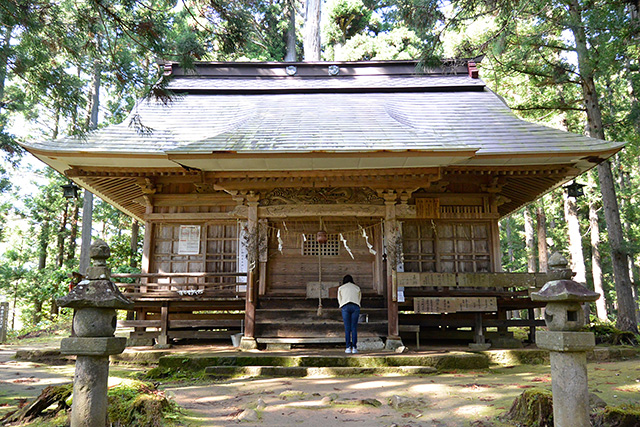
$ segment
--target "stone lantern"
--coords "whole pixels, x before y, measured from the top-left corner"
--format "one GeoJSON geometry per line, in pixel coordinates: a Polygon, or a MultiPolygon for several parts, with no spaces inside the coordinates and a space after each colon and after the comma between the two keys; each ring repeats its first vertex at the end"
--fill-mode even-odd
{"type": "Polygon", "coordinates": [[[586,352],[595,347],[595,337],[593,333],[581,331],[585,323],[585,317],[581,304],[597,300],[601,295],[591,291],[577,282],[570,280],[558,280],[546,283],[540,291],[531,294],[532,301],[546,301],[545,322],[549,330],[538,332],[536,342],[538,347],[550,351],[550,360],[552,379],[554,421],[555,427],[581,427],[590,425],[586,352]]]}
{"type": "Polygon", "coordinates": [[[90,256],[93,260],[93,266],[87,268],[86,278],[79,283],[65,296],[57,300],[58,306],[75,308],[72,336],[61,340],[61,354],[77,355],[74,382],[71,427],[104,427],[107,423],[107,387],[110,355],[122,353],[126,345],[126,338],[114,336],[117,320],[116,309],[130,309],[133,305],[120,291],[110,279],[110,270],[106,265],[106,260],[110,255],[109,246],[103,241],[97,240],[90,246],[90,256]]]}

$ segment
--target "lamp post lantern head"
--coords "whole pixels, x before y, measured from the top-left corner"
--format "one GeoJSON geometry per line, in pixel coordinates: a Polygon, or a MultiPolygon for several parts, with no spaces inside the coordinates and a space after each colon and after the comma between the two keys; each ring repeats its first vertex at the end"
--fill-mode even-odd
{"type": "Polygon", "coordinates": [[[77,199],[78,197],[78,193],[79,187],[71,181],[69,181],[69,183],[60,186],[63,190],[63,196],[68,200],[77,199]]]}
{"type": "Polygon", "coordinates": [[[584,192],[583,187],[585,187],[585,185],[573,181],[572,183],[564,187],[567,191],[567,195],[570,197],[580,197],[584,195],[584,192]]]}

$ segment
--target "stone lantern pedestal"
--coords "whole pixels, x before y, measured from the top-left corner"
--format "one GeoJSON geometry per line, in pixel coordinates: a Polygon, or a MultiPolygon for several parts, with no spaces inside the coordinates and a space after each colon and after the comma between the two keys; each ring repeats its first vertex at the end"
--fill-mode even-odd
{"type": "Polygon", "coordinates": [[[110,253],[109,247],[105,242],[98,240],[91,245],[90,255],[95,265],[87,269],[87,279],[83,280],[66,295],[56,301],[60,307],[71,307],[75,309],[72,336],[61,340],[61,354],[77,355],[73,391],[73,399],[71,419],[71,427],[105,427],[107,423],[107,387],[110,355],[122,353],[126,345],[126,338],[114,336],[117,322],[116,309],[127,309],[132,307],[133,303],[126,299],[110,279],[110,269],[105,265],[110,253]]]}
{"type": "Polygon", "coordinates": [[[581,303],[597,300],[600,295],[571,280],[559,280],[546,283],[539,292],[530,294],[533,301],[546,301],[545,322],[549,330],[538,332],[536,341],[538,348],[550,350],[550,363],[551,367],[554,423],[555,427],[582,427],[590,425],[586,352],[596,347],[594,333],[580,331],[586,322],[581,303]]]}

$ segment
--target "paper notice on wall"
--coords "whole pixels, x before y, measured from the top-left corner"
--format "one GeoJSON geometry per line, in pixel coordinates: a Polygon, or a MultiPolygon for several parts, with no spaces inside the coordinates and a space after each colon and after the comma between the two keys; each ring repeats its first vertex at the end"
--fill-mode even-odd
{"type": "Polygon", "coordinates": [[[405,298],[404,287],[398,287],[397,292],[397,302],[402,303],[400,302],[405,302],[405,298]]]}
{"type": "Polygon", "coordinates": [[[197,225],[181,225],[179,232],[179,239],[178,254],[183,255],[198,255],[200,252],[200,240],[201,226],[197,225]]]}

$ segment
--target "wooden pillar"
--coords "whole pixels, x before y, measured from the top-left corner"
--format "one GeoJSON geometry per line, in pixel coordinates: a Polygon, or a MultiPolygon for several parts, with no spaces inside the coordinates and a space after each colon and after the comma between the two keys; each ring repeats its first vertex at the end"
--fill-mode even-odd
{"type": "MultiPolygon", "coordinates": [[[[493,272],[502,272],[502,260],[500,242],[500,233],[498,220],[492,220],[490,227],[490,238],[491,256],[493,272]]],[[[491,197],[490,208],[492,213],[498,213],[498,209],[497,202],[495,197],[491,197]]]]}
{"type": "Polygon", "coordinates": [[[536,339],[535,336],[536,332],[536,328],[535,321],[536,323],[535,310],[532,308],[528,308],[529,331],[528,337],[528,341],[531,343],[535,343],[536,339]]]}
{"type": "Polygon", "coordinates": [[[161,321],[160,332],[158,338],[157,347],[168,347],[169,345],[168,335],[169,319],[169,302],[164,302],[161,308],[161,315],[160,319],[161,321]]]}
{"type": "Polygon", "coordinates": [[[475,313],[474,330],[474,340],[475,344],[485,344],[485,338],[483,322],[482,313],[480,312],[475,313]]]}
{"type": "Polygon", "coordinates": [[[256,285],[258,273],[258,224],[258,204],[259,196],[252,192],[247,195],[248,215],[247,231],[249,236],[248,257],[249,261],[248,270],[246,298],[245,311],[245,323],[244,338],[253,339],[255,336],[255,316],[257,303],[256,298],[257,298],[256,285]]]}
{"type": "Polygon", "coordinates": [[[396,193],[392,191],[384,192],[386,210],[385,221],[385,239],[387,247],[387,275],[386,279],[387,287],[388,334],[388,339],[399,340],[398,304],[397,299],[397,258],[401,255],[396,253],[397,226],[396,219],[396,211],[395,207],[397,197],[396,193]]]}
{"type": "MultiPolygon", "coordinates": [[[[152,249],[154,245],[154,224],[149,221],[145,221],[144,230],[143,250],[141,264],[141,273],[149,273],[151,268],[152,249]]],[[[146,309],[137,306],[136,311],[136,320],[146,320],[146,309]]],[[[139,283],[138,292],[143,293],[147,291],[147,286],[145,286],[148,281],[148,278],[141,278],[139,283]]],[[[146,327],[135,327],[134,330],[136,334],[141,334],[146,331],[146,327]]],[[[153,213],[153,206],[147,205],[146,210],[146,214],[153,213]]]]}

